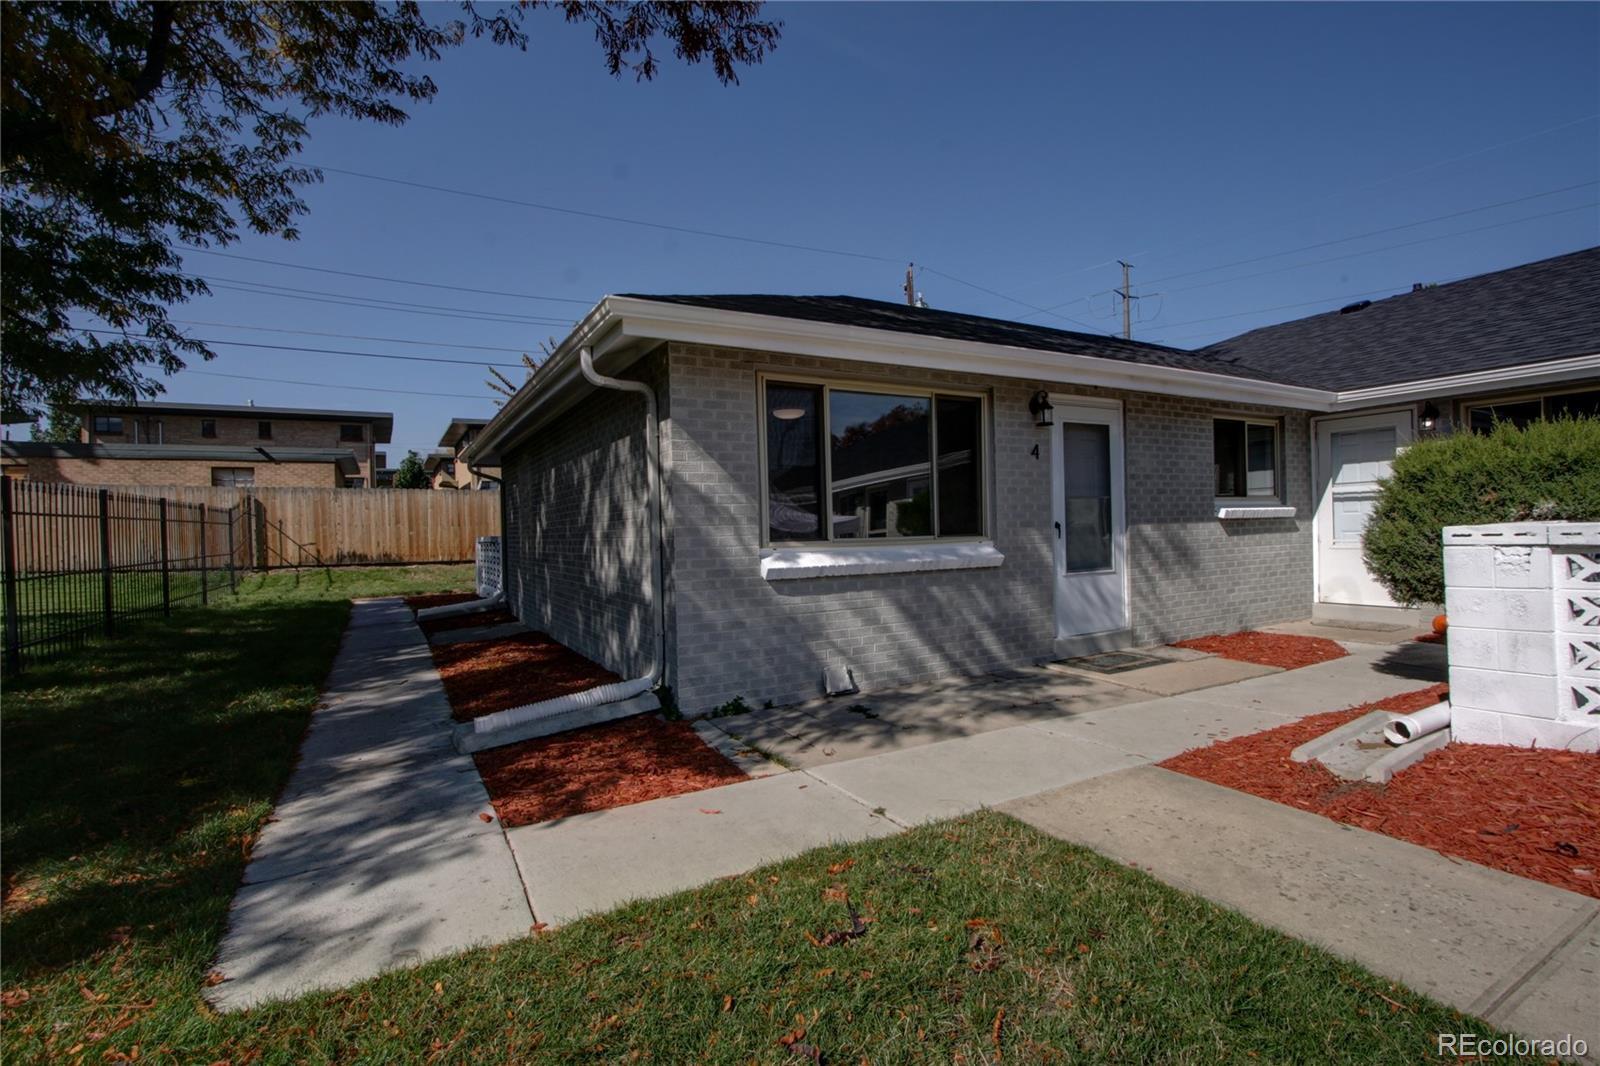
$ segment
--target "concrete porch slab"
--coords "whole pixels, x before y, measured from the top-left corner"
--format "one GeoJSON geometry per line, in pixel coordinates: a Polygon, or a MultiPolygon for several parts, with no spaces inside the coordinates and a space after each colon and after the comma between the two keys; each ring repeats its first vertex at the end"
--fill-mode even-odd
{"type": "Polygon", "coordinates": [[[1261,627],[1262,632],[1326,638],[1344,644],[1365,644],[1394,645],[1408,642],[1424,630],[1415,626],[1376,622],[1344,622],[1303,620],[1261,627]]]}
{"type": "Polygon", "coordinates": [[[1197,701],[1187,696],[1175,696],[1084,714],[1067,715],[1037,723],[1037,728],[1065,737],[1090,740],[1157,763],[1192,748],[1207,746],[1216,741],[1272,728],[1293,720],[1294,716],[1277,713],[1271,706],[1238,704],[1232,706],[1197,701]]]}
{"type": "Polygon", "coordinates": [[[506,834],[539,920],[555,926],[638,899],[653,898],[729,876],[829,843],[893,835],[901,828],[839,792],[799,773],[789,773],[508,830],[506,834]]]}
{"type": "Polygon", "coordinates": [[[1443,646],[1413,642],[1391,646],[1352,646],[1344,658],[1257,678],[1239,685],[1189,692],[1187,699],[1232,707],[1241,706],[1260,707],[1291,718],[1349,707],[1416,690],[1446,680],[1447,668],[1443,646]]]}
{"type": "Polygon", "coordinates": [[[1531,1036],[1581,1035],[1600,1048],[1600,1014],[1595,1013],[1594,954],[1586,944],[1568,947],[1581,928],[1591,930],[1600,901],[1493,870],[1153,766],[1142,766],[1008,804],[1001,808],[1052,835],[1093,849],[1297,937],[1316,943],[1464,1011],[1486,1010],[1485,996],[1501,995],[1501,1005],[1488,1020],[1530,1026],[1519,1031],[1531,1036]]]}
{"type": "Polygon", "coordinates": [[[893,820],[907,826],[960,814],[1143,762],[1139,757],[1087,738],[1064,736],[1026,725],[811,769],[806,772],[859,800],[864,806],[883,809],[893,820]]]}

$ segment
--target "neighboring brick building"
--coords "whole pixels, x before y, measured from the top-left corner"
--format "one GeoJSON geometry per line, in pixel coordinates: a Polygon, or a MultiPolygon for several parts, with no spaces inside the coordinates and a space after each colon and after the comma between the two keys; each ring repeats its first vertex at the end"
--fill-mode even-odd
{"type": "Polygon", "coordinates": [[[461,457],[488,420],[459,418],[453,419],[440,439],[439,444],[424,460],[424,468],[433,489],[467,489],[476,490],[499,488],[500,467],[496,466],[472,466],[461,457]]]}
{"type": "Polygon", "coordinates": [[[1198,352],[845,296],[606,296],[459,458],[503,465],[503,576],[508,603],[520,619],[628,678],[661,677],[687,713],[729,701],[788,703],[854,684],[866,689],[1306,618],[1416,624],[1416,612],[1399,609],[1362,563],[1362,530],[1396,451],[1420,435],[1600,411],[1600,248],[1268,327],[1198,352]],[[659,498],[651,494],[649,444],[660,440],[659,498]]]}
{"type": "Polygon", "coordinates": [[[110,485],[368,487],[381,464],[375,446],[391,439],[393,415],[385,412],[172,403],[125,403],[85,400],[77,406],[84,416],[77,444],[8,443],[5,447],[6,473],[35,480],[110,485]]]}

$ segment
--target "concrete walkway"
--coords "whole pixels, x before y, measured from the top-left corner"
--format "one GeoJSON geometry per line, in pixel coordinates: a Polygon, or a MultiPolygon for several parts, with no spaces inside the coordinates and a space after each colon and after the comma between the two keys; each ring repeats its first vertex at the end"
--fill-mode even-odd
{"type": "Polygon", "coordinates": [[[221,1010],[238,1009],[315,988],[335,987],[477,944],[525,936],[533,920],[499,821],[481,819],[493,811],[471,757],[456,755],[449,744],[450,709],[425,641],[401,600],[357,601],[324,694],[301,748],[299,762],[256,846],[232,908],[216,966],[225,979],[205,994],[221,1010]]]}
{"type": "Polygon", "coordinates": [[[1007,804],[1000,808],[1051,834],[1144,870],[1169,884],[1211,899],[1513,1032],[1537,1038],[1582,1037],[1593,1054],[1600,1042],[1600,900],[1517,877],[1170,771],[1147,765],[1007,804]]]}

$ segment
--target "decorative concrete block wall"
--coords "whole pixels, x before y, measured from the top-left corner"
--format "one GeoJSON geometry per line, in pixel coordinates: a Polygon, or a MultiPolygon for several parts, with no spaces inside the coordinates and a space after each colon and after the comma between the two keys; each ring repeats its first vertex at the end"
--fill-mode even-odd
{"type": "Polygon", "coordinates": [[[1445,528],[1443,532],[1453,741],[1600,752],[1600,523],[1513,523],[1445,528]]]}

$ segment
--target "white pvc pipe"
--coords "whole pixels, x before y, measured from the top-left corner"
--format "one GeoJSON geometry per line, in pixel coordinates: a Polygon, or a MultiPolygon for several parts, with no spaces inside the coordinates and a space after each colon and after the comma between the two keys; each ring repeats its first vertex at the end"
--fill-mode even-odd
{"type": "Polygon", "coordinates": [[[417,620],[422,621],[459,616],[494,609],[504,604],[504,593],[496,593],[488,597],[452,604],[420,609],[416,613],[417,620]]]}
{"type": "Polygon", "coordinates": [[[1442,702],[1411,714],[1393,716],[1384,731],[1384,737],[1391,745],[1402,745],[1448,727],[1451,719],[1451,709],[1448,702],[1442,702]]]}
{"type": "Polygon", "coordinates": [[[640,695],[654,686],[654,677],[646,676],[631,680],[606,684],[580,692],[565,695],[481,716],[472,720],[472,732],[485,733],[535,720],[552,718],[578,710],[622,701],[640,695]]]}

